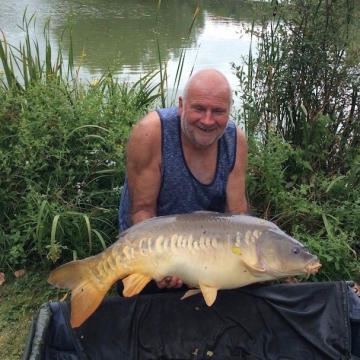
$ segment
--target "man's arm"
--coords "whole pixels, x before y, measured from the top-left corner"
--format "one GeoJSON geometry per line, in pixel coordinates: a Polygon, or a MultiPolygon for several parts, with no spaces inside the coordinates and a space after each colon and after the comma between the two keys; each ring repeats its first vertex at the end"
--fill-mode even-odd
{"type": "Polygon", "coordinates": [[[130,219],[132,225],[152,217],[156,217],[157,212],[156,208],[157,200],[161,183],[161,123],[158,115],[155,111],[150,113],[140,120],[135,126],[131,134],[127,145],[126,156],[126,168],[131,205],[130,219]]]}
{"type": "MultiPolygon", "coordinates": [[[[147,115],[136,124],[132,132],[128,142],[126,156],[126,167],[131,205],[131,211],[130,216],[132,225],[153,217],[157,216],[157,201],[161,184],[161,123],[158,113],[154,111],[147,115]]],[[[169,277],[157,283],[158,288],[180,288],[183,284],[182,280],[175,277],[169,277]]]]}
{"type": "Polygon", "coordinates": [[[247,166],[248,149],[246,137],[244,133],[241,129],[237,127],[237,141],[236,158],[234,167],[229,176],[228,183],[226,189],[226,203],[225,210],[230,213],[237,214],[247,214],[247,203],[246,198],[245,185],[247,166]]]}

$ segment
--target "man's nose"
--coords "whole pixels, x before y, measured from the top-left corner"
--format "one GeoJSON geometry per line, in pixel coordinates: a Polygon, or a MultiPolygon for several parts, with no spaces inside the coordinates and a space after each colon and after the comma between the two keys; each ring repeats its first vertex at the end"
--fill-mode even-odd
{"type": "Polygon", "coordinates": [[[201,122],[205,125],[210,125],[214,124],[214,120],[213,115],[211,111],[212,110],[206,110],[205,112],[204,110],[203,116],[201,120],[201,122]]]}

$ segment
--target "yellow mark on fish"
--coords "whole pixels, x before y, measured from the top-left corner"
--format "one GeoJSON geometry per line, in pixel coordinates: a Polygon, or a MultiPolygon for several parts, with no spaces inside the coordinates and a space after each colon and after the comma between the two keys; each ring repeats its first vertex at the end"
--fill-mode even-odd
{"type": "Polygon", "coordinates": [[[233,246],[232,248],[232,252],[237,255],[241,255],[242,254],[240,248],[236,246],[233,246]]]}

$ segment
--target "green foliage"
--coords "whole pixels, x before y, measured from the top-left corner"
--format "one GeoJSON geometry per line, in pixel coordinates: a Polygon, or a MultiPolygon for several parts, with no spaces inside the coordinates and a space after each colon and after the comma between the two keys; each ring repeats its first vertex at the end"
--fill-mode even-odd
{"type": "Polygon", "coordinates": [[[360,279],[360,266],[357,258],[360,247],[359,203],[360,195],[359,171],[360,147],[360,109],[358,100],[360,64],[356,34],[359,24],[355,15],[353,0],[328,1],[316,0],[297,0],[278,6],[275,16],[266,9],[260,26],[253,24],[249,31],[253,40],[257,42],[257,57],[251,49],[244,66],[233,66],[240,81],[242,92],[243,109],[239,113],[239,118],[245,125],[249,140],[249,161],[248,188],[250,203],[257,214],[276,222],[285,230],[309,246],[310,250],[319,256],[323,266],[316,278],[321,280],[360,279]]]}
{"type": "Polygon", "coordinates": [[[258,57],[250,56],[248,62],[248,70],[245,75],[245,68],[235,67],[244,89],[244,110],[241,115],[249,133],[257,133],[266,137],[269,132],[274,131],[287,141],[306,150],[304,155],[314,170],[337,171],[341,168],[346,171],[350,168],[360,144],[360,117],[358,99],[360,85],[358,47],[354,23],[356,19],[353,0],[330,1],[312,0],[296,0],[281,8],[274,19],[270,19],[267,13],[260,28],[255,26],[249,30],[251,34],[258,42],[258,57]],[[320,157],[310,158],[311,146],[317,146],[320,157]]]}
{"type": "Polygon", "coordinates": [[[4,71],[0,79],[0,269],[11,268],[42,262],[64,260],[86,256],[101,251],[114,240],[118,232],[117,209],[125,174],[124,161],[126,141],[134,124],[160,96],[160,85],[155,82],[158,72],[149,73],[135,83],[121,82],[114,78],[111,71],[98,80],[94,80],[91,84],[83,84],[77,79],[72,50],[72,28],[70,20],[61,37],[55,62],[52,63],[52,50],[49,38],[50,18],[46,21],[43,32],[46,45],[42,55],[37,40],[29,37],[29,29],[32,24],[35,28],[35,14],[27,20],[25,10],[23,18],[23,29],[25,33],[25,43],[16,47],[7,43],[5,33],[0,44],[0,58],[4,71]],[[62,38],[67,32],[70,38],[68,61],[66,67],[61,50],[62,38]]]}
{"type": "Polygon", "coordinates": [[[47,257],[55,261],[63,255],[67,258],[82,257],[101,250],[116,238],[117,230],[117,208],[124,178],[124,154],[127,138],[134,122],[140,118],[153,99],[148,94],[149,102],[144,101],[147,93],[139,85],[118,84],[110,77],[105,77],[92,85],[78,85],[76,90],[69,88],[64,89],[57,81],[37,81],[22,94],[3,90],[0,97],[1,104],[0,127],[0,206],[3,211],[0,214],[0,268],[7,266],[12,267],[39,261],[38,255],[43,259],[47,257]]]}
{"type": "Polygon", "coordinates": [[[0,287],[0,299],[1,303],[0,312],[0,359],[21,359],[25,346],[29,330],[29,326],[33,316],[41,304],[50,301],[58,301],[63,297],[66,292],[50,286],[46,280],[48,274],[40,271],[31,271],[26,277],[16,278],[12,275],[8,275],[5,282],[0,287]]]}
{"type": "Polygon", "coordinates": [[[305,150],[293,147],[276,134],[269,134],[266,143],[254,138],[250,143],[249,160],[249,168],[247,180],[250,203],[255,213],[274,222],[294,237],[308,246],[311,252],[318,256],[323,266],[319,273],[312,279],[323,280],[360,279],[360,265],[358,261],[360,225],[358,221],[360,214],[360,190],[357,184],[358,179],[353,175],[359,172],[359,160],[354,164],[353,169],[345,175],[318,173],[310,172],[309,163],[305,160],[305,150]],[[289,173],[287,163],[295,161],[297,171],[289,173]]]}

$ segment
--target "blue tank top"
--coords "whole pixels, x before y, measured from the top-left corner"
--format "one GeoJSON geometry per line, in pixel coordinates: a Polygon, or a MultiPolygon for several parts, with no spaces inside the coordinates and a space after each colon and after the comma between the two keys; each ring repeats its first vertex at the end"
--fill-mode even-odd
{"type": "MultiPolygon", "coordinates": [[[[215,177],[212,183],[205,185],[198,181],[192,174],[185,161],[181,140],[181,129],[180,120],[177,107],[174,107],[157,110],[161,121],[162,142],[161,147],[162,156],[161,171],[161,185],[157,203],[157,216],[189,213],[202,210],[221,212],[225,211],[226,191],[226,187],[229,175],[233,168],[235,163],[236,145],[237,140],[236,127],[234,122],[230,120],[223,136],[219,139],[217,160],[215,177]]],[[[127,181],[126,177],[122,192],[119,210],[119,221],[120,231],[127,229],[130,225],[129,212],[130,214],[130,201],[127,181]]]]}

